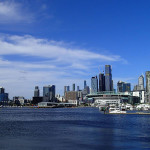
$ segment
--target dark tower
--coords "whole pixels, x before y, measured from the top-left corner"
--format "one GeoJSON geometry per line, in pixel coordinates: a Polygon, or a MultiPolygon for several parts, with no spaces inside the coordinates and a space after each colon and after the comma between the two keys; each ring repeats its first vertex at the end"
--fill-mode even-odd
{"type": "Polygon", "coordinates": [[[112,69],[110,65],[105,65],[105,91],[112,91],[113,90],[112,87],[112,69]]]}
{"type": "Polygon", "coordinates": [[[105,77],[104,73],[100,73],[99,76],[99,92],[104,91],[105,91],[105,77]]]}
{"type": "Polygon", "coordinates": [[[35,86],[34,95],[34,97],[39,97],[40,95],[39,87],[37,86],[35,86]]]}

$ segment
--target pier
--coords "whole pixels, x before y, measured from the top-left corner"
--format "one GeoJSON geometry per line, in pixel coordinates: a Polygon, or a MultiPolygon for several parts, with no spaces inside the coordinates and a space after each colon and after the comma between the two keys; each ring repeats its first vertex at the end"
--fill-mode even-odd
{"type": "Polygon", "coordinates": [[[116,115],[150,115],[150,113],[142,112],[136,112],[134,113],[105,113],[103,114],[116,115]]]}

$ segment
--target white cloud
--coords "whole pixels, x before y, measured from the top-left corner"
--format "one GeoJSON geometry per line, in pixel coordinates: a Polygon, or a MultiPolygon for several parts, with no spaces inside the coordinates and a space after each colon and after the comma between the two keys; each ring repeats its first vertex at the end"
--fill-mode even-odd
{"type": "Polygon", "coordinates": [[[1,24],[10,23],[21,22],[23,21],[27,23],[31,22],[33,19],[33,14],[26,12],[24,7],[20,4],[22,3],[17,3],[13,1],[1,1],[0,4],[0,22],[1,24]]]}
{"type": "Polygon", "coordinates": [[[0,55],[17,54],[34,56],[38,56],[46,58],[53,58],[58,61],[69,62],[87,61],[91,60],[106,61],[120,61],[122,60],[120,56],[116,55],[104,55],[92,52],[82,49],[72,49],[67,47],[61,46],[59,42],[52,42],[45,39],[40,39],[32,37],[32,36],[27,35],[25,36],[1,36],[0,41],[1,48],[0,49],[0,55]]]}
{"type": "Polygon", "coordinates": [[[26,36],[22,36],[0,35],[0,57],[1,55],[0,62],[0,80],[1,86],[5,87],[6,91],[10,93],[10,97],[17,95],[22,95],[30,99],[33,95],[34,86],[38,84],[41,88],[44,85],[55,84],[57,89],[57,93],[63,93],[63,86],[70,84],[75,83],[81,86],[84,79],[89,79],[91,74],[95,76],[94,69],[98,70],[98,66],[102,63],[122,62],[123,59],[119,56],[115,55],[105,55],[98,53],[93,52],[83,49],[70,48],[71,46],[63,42],[51,41],[44,39],[35,38],[35,37],[27,35],[26,36]],[[28,57],[35,59],[36,60],[30,62],[25,59],[28,57]],[[18,60],[18,57],[20,57],[23,59],[18,60]],[[11,58],[15,55],[15,59],[11,58]],[[9,56],[9,58],[5,56],[9,56]]]}

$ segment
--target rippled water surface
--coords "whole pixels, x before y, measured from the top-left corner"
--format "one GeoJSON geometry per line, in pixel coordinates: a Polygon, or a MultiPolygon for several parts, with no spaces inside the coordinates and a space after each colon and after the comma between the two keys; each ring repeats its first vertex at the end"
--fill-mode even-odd
{"type": "Polygon", "coordinates": [[[146,149],[150,149],[150,115],[105,115],[96,108],[64,108],[44,109],[22,108],[2,108],[0,111],[0,150],[102,150],[131,149],[135,150],[146,149]]]}

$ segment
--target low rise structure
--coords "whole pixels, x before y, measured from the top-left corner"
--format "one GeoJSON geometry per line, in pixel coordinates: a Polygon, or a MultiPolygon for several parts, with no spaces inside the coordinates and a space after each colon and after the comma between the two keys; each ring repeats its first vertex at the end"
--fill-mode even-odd
{"type": "Polygon", "coordinates": [[[12,98],[14,99],[13,100],[16,105],[23,105],[28,102],[27,101],[23,96],[16,96],[12,98]]]}
{"type": "Polygon", "coordinates": [[[134,96],[129,92],[122,92],[118,93],[112,92],[108,91],[110,92],[104,91],[106,92],[99,92],[96,94],[91,94],[87,95],[87,97],[89,100],[93,99],[94,103],[97,105],[105,105],[103,104],[108,105],[112,104],[127,103],[132,104],[132,105],[136,103],[140,103],[140,98],[136,96],[134,96]]]}

